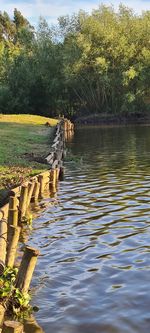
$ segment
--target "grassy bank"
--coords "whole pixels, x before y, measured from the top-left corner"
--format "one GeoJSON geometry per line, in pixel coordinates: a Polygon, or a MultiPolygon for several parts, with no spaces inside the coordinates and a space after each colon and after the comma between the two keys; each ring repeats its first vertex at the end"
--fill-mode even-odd
{"type": "Polygon", "coordinates": [[[58,120],[38,116],[28,115],[0,115],[0,205],[4,202],[8,193],[9,189],[20,184],[24,180],[30,176],[40,173],[43,169],[47,169],[47,165],[43,163],[43,159],[50,150],[50,142],[53,136],[54,128],[58,120]],[[47,122],[52,126],[44,126],[47,122]]]}

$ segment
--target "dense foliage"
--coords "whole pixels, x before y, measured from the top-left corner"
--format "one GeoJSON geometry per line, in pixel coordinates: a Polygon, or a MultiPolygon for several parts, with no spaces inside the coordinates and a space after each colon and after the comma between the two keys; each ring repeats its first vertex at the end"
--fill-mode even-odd
{"type": "Polygon", "coordinates": [[[16,8],[14,12],[14,19],[10,19],[6,12],[0,13],[0,113],[27,113],[54,116],[62,113],[70,116],[95,113],[121,113],[126,114],[148,110],[149,105],[150,59],[150,11],[145,11],[139,16],[135,15],[132,10],[121,5],[117,14],[112,7],[101,6],[90,15],[82,11],[71,16],[59,17],[57,26],[49,27],[46,21],[41,17],[37,32],[16,8]]]}

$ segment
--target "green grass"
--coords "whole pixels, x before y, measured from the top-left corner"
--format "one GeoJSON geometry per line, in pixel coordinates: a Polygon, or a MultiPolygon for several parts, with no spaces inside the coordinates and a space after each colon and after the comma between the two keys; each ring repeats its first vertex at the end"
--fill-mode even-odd
{"type": "Polygon", "coordinates": [[[54,128],[58,120],[38,116],[26,115],[0,115],[0,204],[6,196],[9,189],[20,184],[24,180],[30,176],[37,174],[41,172],[48,167],[46,164],[41,163],[43,158],[49,153],[50,149],[50,144],[53,136],[54,128]],[[44,126],[47,121],[52,126],[50,127],[44,126]]]}
{"type": "Polygon", "coordinates": [[[41,116],[32,115],[24,114],[26,115],[21,114],[13,115],[6,115],[0,114],[0,122],[14,123],[23,124],[44,125],[47,121],[48,122],[52,125],[50,126],[55,126],[57,124],[57,120],[52,118],[43,117],[41,116]]]}

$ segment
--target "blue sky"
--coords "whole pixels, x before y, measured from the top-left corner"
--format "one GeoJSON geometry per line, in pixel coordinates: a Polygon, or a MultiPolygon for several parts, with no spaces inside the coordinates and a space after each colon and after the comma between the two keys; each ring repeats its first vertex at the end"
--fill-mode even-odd
{"type": "Polygon", "coordinates": [[[124,1],[116,0],[113,1],[109,0],[103,0],[102,2],[98,0],[0,0],[0,10],[2,11],[6,10],[11,17],[15,7],[22,12],[22,13],[31,23],[36,25],[38,21],[40,15],[46,18],[49,23],[55,23],[58,17],[62,15],[69,14],[76,12],[80,9],[84,9],[85,11],[89,12],[93,9],[97,8],[101,3],[108,5],[113,4],[114,8],[117,9],[120,2],[129,7],[134,9],[135,13],[140,13],[144,10],[150,10],[150,0],[122,0],[124,1]]]}

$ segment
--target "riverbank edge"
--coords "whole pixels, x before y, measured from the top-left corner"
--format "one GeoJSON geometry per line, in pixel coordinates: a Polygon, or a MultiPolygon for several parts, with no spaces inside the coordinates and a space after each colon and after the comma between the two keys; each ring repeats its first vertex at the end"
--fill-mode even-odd
{"type": "MultiPolygon", "coordinates": [[[[30,177],[30,176],[26,178],[22,181],[22,183],[17,186],[11,188],[7,191],[7,195],[4,201],[5,202],[1,202],[0,200],[0,211],[4,211],[6,214],[7,216],[8,212],[7,212],[9,205],[9,197],[10,197],[12,192],[13,192],[19,195],[21,190],[22,185],[26,184],[27,182],[32,181],[36,179],[41,176],[45,176],[49,175],[50,166],[49,165],[46,161],[46,155],[45,157],[45,163],[47,163],[47,169],[43,170],[43,172],[30,177]]],[[[56,132],[55,134],[57,126],[56,124],[54,132],[53,141],[54,142],[56,134],[56,132]]],[[[4,187],[4,191],[6,190],[4,187]]],[[[50,148],[51,150],[51,145],[50,148]]],[[[59,122],[58,123],[59,125],[59,122]]]]}
{"type": "Polygon", "coordinates": [[[1,146],[0,180],[0,207],[6,204],[9,198],[10,191],[19,186],[26,181],[35,176],[47,170],[48,168],[47,162],[44,163],[44,159],[46,155],[47,155],[51,148],[50,143],[52,144],[55,134],[55,128],[60,119],[49,118],[36,115],[22,114],[15,115],[17,114],[0,114],[0,125],[4,126],[4,130],[2,131],[1,146]],[[45,133],[45,138],[47,138],[47,143],[43,141],[44,136],[43,133],[45,133]],[[31,144],[31,135],[35,138],[31,144]],[[16,135],[17,128],[19,128],[19,134],[16,135]],[[16,136],[19,139],[16,142],[16,136]],[[9,135],[9,128],[11,133],[9,135]],[[27,143],[23,144],[25,140],[27,143]],[[5,126],[6,128],[6,135],[5,132],[5,126]]]}
{"type": "MultiPolygon", "coordinates": [[[[49,170],[43,172],[33,177],[31,177],[30,182],[25,182],[19,186],[14,188],[11,192],[9,197],[9,201],[4,206],[0,207],[0,220],[5,226],[8,225],[9,229],[3,233],[0,234],[0,240],[3,239],[5,246],[4,253],[5,251],[5,259],[3,263],[0,255],[0,274],[2,275],[1,266],[4,270],[6,263],[8,254],[7,252],[11,244],[7,243],[8,235],[9,230],[10,232],[10,227],[17,228],[21,229],[21,219],[19,225],[19,215],[23,217],[25,216],[27,208],[32,200],[32,194],[34,194],[34,202],[44,198],[44,191],[47,186],[52,186],[52,192],[55,193],[56,191],[56,185],[58,181],[62,179],[62,173],[64,173],[63,164],[64,151],[65,145],[65,141],[67,141],[74,130],[74,125],[67,119],[63,118],[57,123],[56,128],[53,144],[51,147],[52,151],[47,155],[46,159],[49,166],[49,170]],[[13,208],[11,207],[13,202],[13,208]],[[36,187],[36,192],[34,191],[36,187]]],[[[23,292],[27,292],[29,288],[35,266],[36,264],[37,258],[40,252],[36,249],[26,246],[19,269],[17,275],[15,285],[23,292]],[[28,266],[26,260],[27,252],[33,252],[31,258],[29,254],[28,266]],[[36,261],[31,266],[32,257],[36,257],[36,261]],[[25,290],[23,283],[24,283],[23,278],[25,281],[27,290],[25,290]],[[24,270],[26,271],[22,279],[21,276],[23,275],[24,270]],[[27,275],[27,269],[30,272],[27,275]]],[[[21,331],[23,331],[23,325],[16,321],[4,321],[4,318],[7,307],[0,303],[0,331],[5,332],[5,326],[10,325],[9,328],[18,327],[17,325],[21,325],[21,331]]],[[[17,246],[19,240],[18,236],[17,242],[15,246],[15,250],[13,254],[15,259],[17,246]]],[[[9,242],[14,244],[12,238],[9,242]]]]}
{"type": "Polygon", "coordinates": [[[13,192],[14,194],[20,195],[21,190],[22,186],[28,183],[39,179],[44,177],[45,178],[49,181],[50,177],[50,173],[52,169],[56,169],[58,166],[58,161],[60,161],[63,159],[63,155],[64,145],[62,141],[62,147],[59,147],[61,140],[65,141],[66,140],[68,139],[68,134],[73,131],[74,131],[74,125],[67,119],[64,118],[60,119],[55,127],[53,139],[52,143],[50,146],[50,151],[48,155],[45,155],[45,162],[47,166],[47,169],[43,170],[43,172],[27,178],[28,179],[23,180],[23,182],[17,186],[13,187],[14,188],[9,189],[7,197],[5,202],[1,204],[1,201],[0,204],[0,212],[3,212],[6,219],[8,217],[9,199],[13,192]],[[64,129],[63,139],[61,138],[60,131],[62,125],[64,129]],[[57,151],[58,149],[59,153],[57,151]]]}
{"type": "Polygon", "coordinates": [[[142,113],[137,113],[124,115],[122,114],[99,114],[87,115],[79,117],[73,120],[76,126],[85,125],[110,125],[135,125],[150,124],[150,112],[146,112],[142,113]]]}

